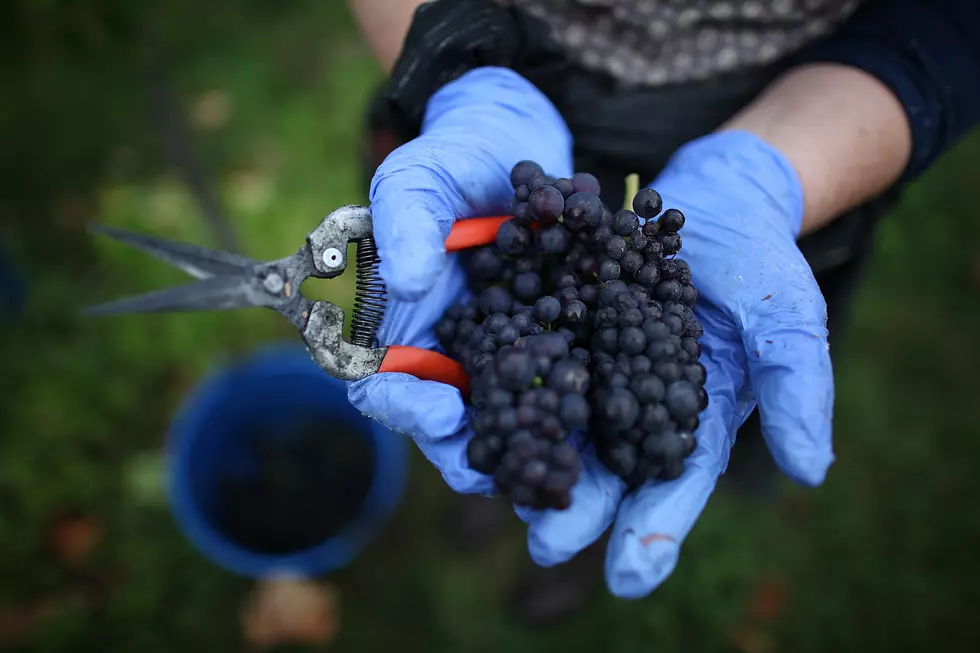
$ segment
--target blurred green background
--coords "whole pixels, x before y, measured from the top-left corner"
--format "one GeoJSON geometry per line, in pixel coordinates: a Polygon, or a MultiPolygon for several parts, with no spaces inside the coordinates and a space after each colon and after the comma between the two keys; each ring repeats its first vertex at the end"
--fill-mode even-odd
{"type": "MultiPolygon", "coordinates": [[[[175,142],[171,119],[181,116],[206,179],[249,255],[272,258],[291,252],[320,217],[339,204],[365,201],[358,161],[365,104],[381,76],[340,2],[212,1],[208,3],[21,0],[0,7],[0,184],[0,242],[29,285],[28,302],[20,319],[2,318],[0,350],[0,651],[243,651],[238,611],[250,584],[212,566],[188,546],[173,524],[162,496],[159,450],[174,408],[200,375],[266,341],[296,338],[284,321],[267,311],[84,320],[75,315],[82,305],[182,281],[181,274],[123,247],[89,238],[83,229],[90,219],[201,243],[216,242],[205,216],[164,145],[175,142]],[[95,543],[89,555],[70,553],[88,540],[95,543]]],[[[973,135],[916,185],[883,227],[876,260],[844,342],[834,353],[838,382],[837,461],[823,489],[789,489],[774,506],[761,508],[719,493],[689,538],[675,574],[651,598],[631,603],[603,594],[582,616],[547,633],[528,633],[503,612],[504,598],[527,560],[520,523],[476,555],[456,552],[440,534],[448,490],[417,453],[405,502],[385,535],[332,581],[339,591],[339,633],[328,648],[337,651],[743,651],[747,652],[976,650],[980,626],[973,612],[980,603],[980,422],[976,414],[980,385],[980,224],[976,210],[980,176],[980,139],[973,135]]],[[[351,286],[339,280],[312,292],[348,306],[351,286]]]]}

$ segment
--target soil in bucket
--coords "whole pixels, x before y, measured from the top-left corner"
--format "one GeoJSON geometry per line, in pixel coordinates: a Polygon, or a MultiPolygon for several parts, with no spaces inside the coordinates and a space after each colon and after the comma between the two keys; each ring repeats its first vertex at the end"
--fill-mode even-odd
{"type": "Polygon", "coordinates": [[[216,514],[218,527],[224,535],[240,546],[257,553],[272,555],[290,554],[312,548],[335,536],[360,515],[372,484],[374,472],[374,448],[370,438],[363,433],[328,418],[295,420],[275,427],[255,428],[243,437],[258,465],[258,473],[246,478],[228,475],[220,479],[216,514]]]}

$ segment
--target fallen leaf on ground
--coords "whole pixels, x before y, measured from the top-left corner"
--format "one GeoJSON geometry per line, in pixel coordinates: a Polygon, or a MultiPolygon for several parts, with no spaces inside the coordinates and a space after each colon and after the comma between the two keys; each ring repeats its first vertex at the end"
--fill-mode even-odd
{"type": "Polygon", "coordinates": [[[729,632],[727,639],[731,646],[744,653],[772,653],[775,649],[775,643],[773,637],[768,633],[758,628],[751,625],[744,625],[736,628],[729,632]]]}
{"type": "Polygon", "coordinates": [[[194,104],[191,111],[191,120],[197,128],[208,131],[220,128],[227,124],[232,114],[233,104],[229,94],[221,90],[210,90],[201,95],[194,104]]]}
{"type": "Polygon", "coordinates": [[[85,563],[103,536],[103,528],[101,522],[93,516],[75,514],[62,516],[55,521],[49,532],[49,546],[59,560],[73,566],[77,566],[85,563]]]}
{"type": "Polygon", "coordinates": [[[333,640],[338,630],[338,621],[336,611],[336,591],[332,586],[312,581],[294,578],[280,578],[261,582],[256,587],[246,601],[242,615],[243,636],[250,644],[261,649],[288,644],[326,644],[333,640]]]}
{"type": "Polygon", "coordinates": [[[788,588],[783,580],[774,576],[762,577],[753,589],[749,599],[747,612],[749,617],[765,622],[774,621],[782,615],[788,598],[788,588]]]}

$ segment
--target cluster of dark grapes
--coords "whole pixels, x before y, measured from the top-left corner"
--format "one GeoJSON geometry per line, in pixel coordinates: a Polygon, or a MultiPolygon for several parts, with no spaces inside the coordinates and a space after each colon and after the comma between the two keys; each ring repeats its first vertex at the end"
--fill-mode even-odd
{"type": "MultiPolygon", "coordinates": [[[[653,299],[645,287],[615,281],[606,283],[600,292],[600,307],[596,314],[593,344],[594,359],[591,402],[596,408],[590,421],[590,430],[599,459],[609,469],[632,485],[653,478],[672,480],[683,472],[683,461],[695,448],[694,430],[698,427],[698,416],[708,403],[704,387],[706,369],[699,363],[701,329],[690,306],[681,301],[653,299]]],[[[679,266],[670,270],[674,274],[689,274],[688,268],[679,266]]],[[[667,276],[656,288],[661,288],[673,277],[667,276]]]]}
{"type": "Polygon", "coordinates": [[[612,212],[602,204],[598,180],[587,172],[556,180],[531,161],[522,161],[510,172],[514,193],[511,219],[501,224],[494,244],[468,251],[464,262],[474,299],[449,308],[437,325],[437,334],[447,353],[460,362],[470,375],[475,434],[466,451],[471,468],[493,476],[498,489],[517,504],[539,508],[567,508],[579,473],[578,449],[568,439],[587,428],[601,462],[630,484],[674,478],[683,471],[683,461],[694,449],[698,416],[706,405],[705,372],[699,362],[701,327],[692,310],[697,298],[688,264],[677,258],[685,216],[674,208],[663,212],[660,194],[649,188],[635,194],[630,208],[612,212]]]}

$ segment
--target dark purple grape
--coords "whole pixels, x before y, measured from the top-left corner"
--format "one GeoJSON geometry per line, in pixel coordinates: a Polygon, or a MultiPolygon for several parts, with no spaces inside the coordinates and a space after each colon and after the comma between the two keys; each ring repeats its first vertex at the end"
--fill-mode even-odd
{"type": "Polygon", "coordinates": [[[550,224],[556,221],[561,214],[564,208],[564,199],[559,191],[551,185],[541,185],[534,189],[531,193],[528,201],[529,209],[531,216],[545,224],[550,224]]]}
{"type": "Polygon", "coordinates": [[[646,263],[637,270],[634,276],[637,282],[648,288],[654,288],[659,279],[659,271],[656,265],[651,263],[646,263]]]}
{"type": "Polygon", "coordinates": [[[508,220],[501,225],[496,234],[496,244],[502,253],[509,255],[519,255],[528,251],[533,243],[533,235],[530,229],[524,226],[519,225],[517,221],[513,220],[508,220]]]}
{"type": "Polygon", "coordinates": [[[527,184],[530,191],[533,192],[537,188],[543,186],[550,186],[554,179],[546,175],[536,175],[531,177],[527,184]]]}
{"type": "Polygon", "coordinates": [[[563,426],[570,431],[583,428],[587,426],[590,415],[590,409],[587,399],[581,394],[577,394],[569,393],[562,396],[559,407],[559,414],[563,426]]]}
{"type": "Polygon", "coordinates": [[[597,195],[586,192],[576,192],[565,200],[564,219],[568,225],[569,229],[576,230],[586,227],[595,227],[599,225],[603,212],[603,204],[597,195]]]}
{"type": "Polygon", "coordinates": [[[571,358],[566,358],[555,363],[549,373],[546,381],[547,387],[556,391],[561,394],[569,393],[582,395],[587,392],[589,385],[589,372],[583,364],[571,358]]]}
{"type": "Polygon", "coordinates": [[[467,458],[469,467],[482,474],[490,474],[494,472],[500,462],[499,453],[494,451],[489,443],[487,438],[477,436],[471,439],[467,444],[467,458]]]}
{"type": "Polygon", "coordinates": [[[527,339],[526,343],[526,347],[533,355],[546,357],[552,359],[558,359],[566,357],[570,351],[564,338],[552,331],[548,331],[527,339]]]}
{"type": "Polygon", "coordinates": [[[657,434],[666,428],[670,423],[670,415],[668,410],[661,404],[657,403],[647,404],[643,407],[639,420],[640,427],[647,433],[657,434]]]}
{"type": "Polygon", "coordinates": [[[656,299],[662,302],[674,302],[680,300],[682,295],[683,289],[680,283],[673,279],[667,279],[658,283],[655,290],[655,295],[656,299]]]}
{"type": "Polygon", "coordinates": [[[596,177],[589,173],[580,172],[573,175],[571,179],[575,193],[590,193],[597,196],[600,195],[600,186],[596,177]]]}
{"type": "Polygon", "coordinates": [[[647,345],[647,341],[643,331],[637,327],[629,327],[622,329],[619,333],[618,342],[620,351],[627,355],[631,356],[639,354],[645,350],[647,345]]]}
{"type": "Polygon", "coordinates": [[[530,385],[535,377],[535,370],[531,356],[525,351],[519,348],[509,347],[500,350],[495,357],[495,370],[502,388],[513,391],[518,391],[530,385]]]}
{"type": "Polygon", "coordinates": [[[598,257],[591,255],[585,255],[579,259],[576,268],[579,273],[586,277],[588,277],[596,273],[599,263],[598,257]]]}
{"type": "Polygon", "coordinates": [[[542,285],[541,276],[534,272],[526,272],[515,276],[512,286],[514,294],[520,300],[526,302],[534,302],[540,295],[542,285]]]}
{"type": "Polygon", "coordinates": [[[550,296],[545,296],[538,299],[534,305],[534,318],[539,322],[546,324],[550,323],[558,319],[561,311],[561,303],[557,298],[550,296]]]}
{"type": "MultiPolygon", "coordinates": [[[[502,312],[495,312],[487,317],[484,321],[482,327],[484,333],[490,333],[495,334],[505,327],[510,325],[511,321],[507,314],[502,312]]],[[[474,332],[478,331],[481,327],[477,327],[474,332]]],[[[479,335],[482,338],[484,334],[479,335]]]]}
{"type": "Polygon", "coordinates": [[[606,395],[597,408],[603,421],[607,427],[613,430],[624,430],[631,427],[638,419],[640,410],[639,405],[634,395],[628,390],[624,388],[614,388],[606,395]]]}
{"type": "Polygon", "coordinates": [[[634,197],[632,203],[633,210],[637,215],[645,220],[649,220],[656,217],[662,211],[662,198],[658,192],[650,188],[646,188],[638,192],[634,197]]]}
{"type": "Polygon", "coordinates": [[[621,328],[638,327],[642,325],[644,318],[642,313],[639,308],[628,308],[618,313],[617,323],[621,328]]]}
{"type": "Polygon", "coordinates": [[[495,247],[482,247],[472,251],[468,261],[468,272],[473,278],[486,281],[494,280],[501,275],[503,267],[503,261],[495,247]]]}
{"type": "Polygon", "coordinates": [[[601,262],[598,267],[597,276],[600,281],[607,282],[619,279],[621,269],[619,263],[614,260],[608,259],[601,262]]]}
{"type": "Polygon", "coordinates": [[[682,291],[680,299],[686,306],[693,308],[696,304],[698,294],[697,289],[690,285],[684,285],[682,291]]]}
{"type": "Polygon", "coordinates": [[[621,267],[627,274],[635,277],[636,274],[644,264],[644,256],[638,251],[631,249],[625,252],[619,260],[621,267]]]}
{"type": "Polygon", "coordinates": [[[666,383],[671,383],[681,379],[681,367],[676,363],[669,360],[666,360],[655,363],[653,370],[655,374],[661,378],[666,383]]]}
{"type": "Polygon", "coordinates": [[[594,307],[598,302],[599,290],[597,286],[592,283],[581,288],[579,295],[580,300],[589,307],[594,307]]]}
{"type": "Polygon", "coordinates": [[[618,261],[625,253],[627,249],[627,241],[621,236],[615,235],[610,237],[606,243],[606,254],[611,258],[618,261]]]}
{"type": "Polygon", "coordinates": [[[682,240],[679,233],[662,233],[659,237],[659,241],[663,251],[664,255],[673,255],[680,251],[682,244],[682,240]]]}
{"type": "Polygon", "coordinates": [[[614,354],[618,353],[619,343],[619,333],[617,328],[606,328],[600,330],[594,335],[592,344],[593,350],[595,350],[609,354],[614,354]]]}
{"type": "Polygon", "coordinates": [[[570,301],[575,301],[579,299],[579,290],[574,286],[562,287],[557,296],[564,308],[570,301]]]}
{"type": "Polygon", "coordinates": [[[685,216],[680,210],[672,208],[666,210],[659,220],[661,231],[675,233],[681,230],[685,223],[685,216]]]}
{"type": "Polygon", "coordinates": [[[663,401],[666,391],[666,386],[663,380],[653,374],[645,373],[636,376],[631,380],[630,389],[641,403],[646,404],[655,403],[663,401]]]}
{"type": "Polygon", "coordinates": [[[676,270],[675,277],[681,284],[691,284],[692,280],[690,267],[686,260],[676,258],[672,261],[676,270]]]}
{"type": "Polygon", "coordinates": [[[517,341],[520,336],[520,334],[518,330],[509,324],[508,325],[499,330],[496,336],[495,341],[497,346],[500,347],[513,344],[517,341]]]}
{"type": "Polygon", "coordinates": [[[436,332],[437,336],[441,342],[446,343],[450,342],[456,337],[456,321],[447,316],[439,320],[436,327],[436,332]]]}
{"type": "Polygon", "coordinates": [[[689,356],[691,360],[698,360],[701,355],[701,348],[700,344],[696,339],[688,337],[683,337],[681,340],[681,347],[689,356]]]}
{"type": "Polygon", "coordinates": [[[567,250],[569,243],[569,237],[568,232],[561,224],[555,224],[550,226],[542,227],[536,230],[535,238],[538,248],[543,252],[549,254],[560,254],[567,250]]]}
{"type": "Polygon", "coordinates": [[[484,314],[489,315],[495,313],[505,313],[509,312],[512,304],[512,299],[510,294],[505,288],[498,286],[491,286],[483,291],[478,298],[478,302],[480,309],[484,314]]]}
{"type": "Polygon", "coordinates": [[[683,366],[682,371],[682,378],[698,386],[703,386],[706,380],[706,371],[703,365],[697,361],[683,366]]]}
{"type": "Polygon", "coordinates": [[[521,202],[515,207],[513,214],[515,220],[523,225],[531,221],[531,216],[529,210],[528,202],[521,202]]]}
{"type": "Polygon", "coordinates": [[[672,335],[682,335],[684,331],[685,327],[684,321],[678,315],[665,314],[662,318],[663,322],[667,325],[670,330],[672,335]]]}
{"type": "Polygon", "coordinates": [[[566,199],[574,193],[574,189],[572,181],[566,178],[560,178],[555,181],[553,185],[562,195],[566,199]]]}
{"type": "Polygon", "coordinates": [[[570,355],[584,365],[588,366],[591,361],[591,356],[588,350],[580,347],[579,348],[575,348],[570,351],[570,355]]]}
{"type": "Polygon", "coordinates": [[[632,211],[627,209],[619,210],[614,216],[612,226],[614,232],[620,236],[627,237],[633,234],[639,227],[639,221],[636,214],[632,211]]]}
{"type": "Polygon", "coordinates": [[[626,441],[617,441],[607,447],[603,447],[602,456],[602,462],[615,474],[623,478],[630,477],[636,468],[638,463],[638,454],[636,446],[626,441]]]}
{"type": "Polygon", "coordinates": [[[510,175],[510,180],[513,188],[517,188],[520,186],[527,186],[531,178],[535,176],[540,176],[544,175],[543,169],[536,163],[532,161],[524,160],[517,163],[512,169],[510,175]]]}

